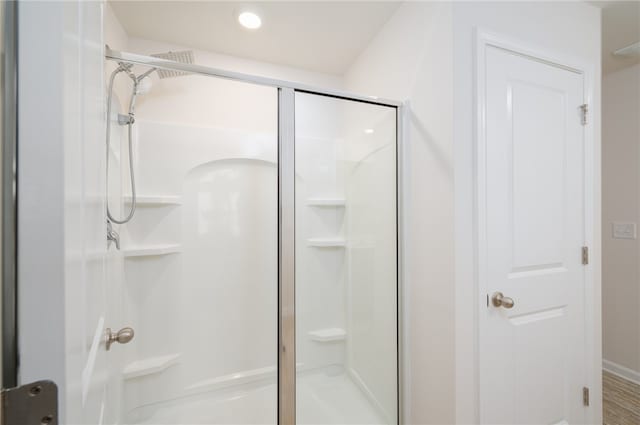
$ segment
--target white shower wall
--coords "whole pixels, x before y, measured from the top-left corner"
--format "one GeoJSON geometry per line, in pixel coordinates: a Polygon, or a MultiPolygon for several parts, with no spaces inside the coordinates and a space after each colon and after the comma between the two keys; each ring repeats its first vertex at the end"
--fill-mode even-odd
{"type": "MultiPolygon", "coordinates": [[[[305,367],[338,366],[365,397],[381,423],[394,423],[397,415],[397,291],[396,172],[396,109],[307,94],[297,94],[296,100],[296,299],[297,361],[305,367]],[[316,335],[322,331],[333,336],[329,341],[318,341],[316,335]],[[314,246],[313,239],[332,241],[328,247],[314,246]],[[342,330],[345,336],[342,340],[336,336],[342,330]]],[[[299,423],[303,413],[298,412],[299,423]]],[[[305,395],[298,390],[298,397],[305,395]]]]}
{"type": "Polygon", "coordinates": [[[277,324],[277,93],[274,89],[196,76],[186,76],[167,80],[155,79],[152,91],[140,99],[135,130],[135,167],[139,205],[134,219],[122,229],[128,316],[137,333],[135,348],[131,350],[125,371],[127,411],[142,405],[221,388],[250,376],[275,382],[277,324]],[[252,102],[232,101],[226,93],[234,93],[252,102]]]}
{"type": "Polygon", "coordinates": [[[363,134],[359,127],[354,137],[365,138],[369,148],[364,155],[354,162],[347,182],[349,255],[348,298],[348,326],[349,330],[348,361],[349,371],[355,381],[361,384],[388,423],[394,423],[397,412],[398,335],[397,312],[398,306],[397,277],[397,210],[395,201],[396,191],[396,146],[394,138],[389,138],[390,134],[395,136],[395,110],[388,110],[380,114],[380,121],[376,123],[376,133],[379,137],[363,134]]]}

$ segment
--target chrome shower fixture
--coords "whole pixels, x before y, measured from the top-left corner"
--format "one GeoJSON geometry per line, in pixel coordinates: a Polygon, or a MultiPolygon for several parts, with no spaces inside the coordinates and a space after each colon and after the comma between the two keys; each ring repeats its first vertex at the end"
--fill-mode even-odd
{"type": "MultiPolygon", "coordinates": [[[[140,80],[155,70],[154,68],[138,77],[131,71],[133,64],[120,62],[118,66],[112,73],[109,80],[108,96],[107,100],[106,135],[106,180],[107,184],[106,193],[107,193],[106,206],[108,220],[113,223],[122,224],[129,222],[132,218],[135,212],[136,206],[136,192],[133,159],[132,134],[132,128],[135,121],[135,102],[138,91],[138,87],[140,80]],[[128,129],[128,140],[129,164],[132,202],[130,210],[126,217],[119,219],[115,218],[111,212],[108,200],[109,164],[110,131],[111,127],[111,112],[113,89],[115,78],[120,73],[124,73],[128,75],[133,82],[132,92],[129,107],[128,114],[118,114],[117,120],[119,125],[127,125],[128,129]]],[[[110,233],[107,238],[111,241],[110,233]]]]}
{"type": "MultiPolygon", "coordinates": [[[[186,51],[182,51],[172,52],[172,51],[161,53],[152,54],[149,56],[155,57],[161,59],[169,60],[182,63],[193,64],[194,62],[194,55],[192,50],[188,50],[186,51]]],[[[158,69],[158,74],[161,79],[187,75],[189,73],[182,71],[168,70],[162,69],[158,69]]]]}
{"type": "MultiPolygon", "coordinates": [[[[108,197],[107,195],[106,207],[108,220],[113,223],[122,224],[129,222],[132,218],[135,212],[137,204],[137,198],[134,172],[132,129],[135,122],[135,104],[137,96],[141,94],[146,94],[151,89],[151,82],[147,78],[155,71],[161,79],[179,76],[188,75],[187,72],[176,71],[160,69],[155,67],[151,68],[140,75],[135,75],[132,70],[134,64],[125,62],[119,62],[117,67],[112,73],[109,80],[107,108],[106,145],[107,193],[108,195],[109,167],[109,156],[111,107],[115,77],[120,73],[125,73],[133,82],[129,107],[127,114],[118,114],[117,119],[118,124],[128,126],[128,141],[129,165],[131,189],[131,206],[127,215],[123,218],[119,219],[114,217],[109,207],[108,197]]],[[[193,63],[194,57],[193,51],[179,51],[154,54],[153,57],[184,63],[193,63]]]]}

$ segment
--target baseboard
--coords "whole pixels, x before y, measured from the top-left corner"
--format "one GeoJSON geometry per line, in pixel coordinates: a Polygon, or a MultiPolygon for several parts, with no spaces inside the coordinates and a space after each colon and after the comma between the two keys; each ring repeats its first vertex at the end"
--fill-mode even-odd
{"type": "Polygon", "coordinates": [[[640,372],[631,369],[620,365],[610,361],[603,359],[603,370],[613,374],[636,384],[640,385],[640,372]]]}

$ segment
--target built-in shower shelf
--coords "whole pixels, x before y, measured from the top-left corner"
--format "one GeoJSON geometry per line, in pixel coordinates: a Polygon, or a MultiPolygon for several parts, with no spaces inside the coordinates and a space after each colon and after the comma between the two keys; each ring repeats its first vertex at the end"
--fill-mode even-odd
{"type": "MultiPolygon", "coordinates": [[[[142,196],[138,195],[136,198],[137,205],[146,206],[154,206],[177,205],[181,205],[181,197],[177,196],[164,195],[154,196],[142,196]]],[[[132,203],[132,196],[125,196],[124,201],[128,204],[132,203]]]]}
{"type": "Polygon", "coordinates": [[[346,200],[343,198],[310,198],[306,201],[308,206],[319,207],[344,207],[346,204],[346,200]]]}
{"type": "Polygon", "coordinates": [[[158,356],[136,361],[126,366],[123,371],[123,375],[124,379],[132,379],[162,372],[172,366],[178,363],[181,354],[168,354],[170,355],[158,356]]]}
{"type": "Polygon", "coordinates": [[[308,246],[315,247],[337,248],[341,248],[346,246],[346,241],[341,238],[311,238],[307,240],[308,246]]]}
{"type": "Polygon", "coordinates": [[[180,252],[181,245],[169,244],[167,245],[156,245],[152,246],[138,247],[128,248],[123,251],[125,257],[138,257],[161,256],[180,252]]]}
{"type": "Polygon", "coordinates": [[[313,341],[322,342],[332,342],[345,340],[346,336],[346,330],[339,328],[328,328],[326,329],[321,329],[309,332],[309,335],[313,341]]]}

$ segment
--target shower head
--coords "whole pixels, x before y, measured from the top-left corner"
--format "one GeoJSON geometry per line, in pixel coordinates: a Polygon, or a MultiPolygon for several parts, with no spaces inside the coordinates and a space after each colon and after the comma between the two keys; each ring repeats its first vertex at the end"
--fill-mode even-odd
{"type": "MultiPolygon", "coordinates": [[[[194,56],[193,51],[189,50],[185,51],[181,51],[173,52],[171,51],[163,53],[152,54],[151,56],[157,58],[169,60],[182,63],[192,64],[194,61],[194,56]]],[[[188,75],[188,72],[161,69],[157,69],[157,73],[161,79],[174,77],[188,75]]]]}

